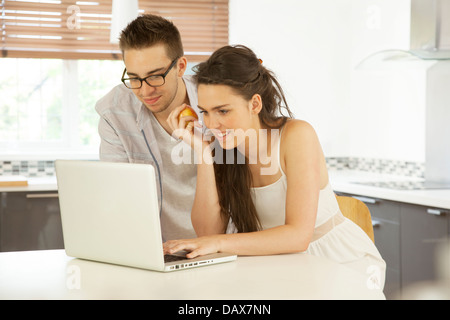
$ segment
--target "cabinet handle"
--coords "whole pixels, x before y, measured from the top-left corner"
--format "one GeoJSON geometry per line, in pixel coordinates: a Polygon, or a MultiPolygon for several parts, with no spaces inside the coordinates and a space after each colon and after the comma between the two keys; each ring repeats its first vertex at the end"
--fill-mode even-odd
{"type": "Polygon", "coordinates": [[[432,215],[441,216],[445,214],[446,212],[442,210],[436,209],[429,209],[431,208],[427,209],[427,213],[432,215]]]}
{"type": "Polygon", "coordinates": [[[381,222],[377,220],[372,220],[372,226],[373,228],[377,228],[381,226],[381,222]]]}
{"type": "Polygon", "coordinates": [[[355,198],[367,204],[374,204],[378,203],[378,200],[371,198],[364,197],[360,196],[352,196],[355,198]]]}
{"type": "Polygon", "coordinates": [[[47,198],[58,198],[58,193],[37,193],[35,194],[27,194],[26,197],[28,199],[47,198]]]}

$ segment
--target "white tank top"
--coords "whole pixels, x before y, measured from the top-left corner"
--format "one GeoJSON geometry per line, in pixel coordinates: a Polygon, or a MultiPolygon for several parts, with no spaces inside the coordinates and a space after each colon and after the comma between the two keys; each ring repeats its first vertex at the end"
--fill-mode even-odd
{"type": "MultiPolygon", "coordinates": [[[[282,175],[277,181],[269,185],[261,187],[256,187],[252,188],[252,198],[263,229],[267,229],[285,224],[285,210],[287,187],[287,178],[281,167],[279,159],[281,158],[280,151],[280,142],[282,135],[282,129],[277,144],[272,150],[277,150],[278,157],[273,157],[271,161],[277,161],[279,169],[282,175]]],[[[324,189],[320,190],[318,208],[315,227],[316,228],[325,222],[339,211],[339,207],[330,184],[328,183],[324,189]]]]}

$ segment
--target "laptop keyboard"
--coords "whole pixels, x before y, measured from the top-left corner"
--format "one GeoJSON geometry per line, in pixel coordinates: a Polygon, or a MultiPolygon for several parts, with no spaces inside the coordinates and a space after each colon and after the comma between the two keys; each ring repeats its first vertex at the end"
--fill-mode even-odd
{"type": "Polygon", "coordinates": [[[172,262],[181,260],[185,260],[186,258],[186,257],[174,255],[164,255],[164,262],[172,262]]]}

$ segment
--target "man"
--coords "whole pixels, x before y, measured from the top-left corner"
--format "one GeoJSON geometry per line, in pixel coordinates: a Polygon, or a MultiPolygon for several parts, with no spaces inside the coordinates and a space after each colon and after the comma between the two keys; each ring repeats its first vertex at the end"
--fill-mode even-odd
{"type": "Polygon", "coordinates": [[[184,75],[187,67],[187,61],[184,55],[181,39],[178,29],[169,21],[161,17],[153,15],[144,15],[135,19],[122,31],[119,44],[123,54],[123,60],[126,66],[122,78],[122,84],[114,88],[96,104],[96,110],[100,116],[99,133],[101,138],[100,153],[100,161],[143,163],[153,164],[156,172],[159,201],[161,212],[161,223],[163,240],[196,237],[190,218],[190,214],[194,198],[196,182],[196,167],[193,161],[189,164],[174,164],[171,158],[172,151],[180,142],[171,137],[172,132],[166,121],[171,111],[185,103],[191,106],[199,114],[197,103],[197,88],[192,78],[184,75]]]}

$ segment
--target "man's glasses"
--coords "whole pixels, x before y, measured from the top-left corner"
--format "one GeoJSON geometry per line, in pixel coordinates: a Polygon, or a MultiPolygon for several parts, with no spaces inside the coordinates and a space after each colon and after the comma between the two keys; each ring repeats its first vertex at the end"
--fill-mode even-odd
{"type": "Polygon", "coordinates": [[[127,71],[125,67],[121,80],[126,87],[130,89],[138,89],[142,87],[142,84],[144,80],[149,86],[154,87],[159,87],[165,84],[165,78],[170,71],[174,66],[178,60],[178,58],[174,59],[171,64],[168,68],[167,71],[163,74],[153,75],[143,78],[133,77],[135,78],[124,78],[125,75],[127,71]]]}

